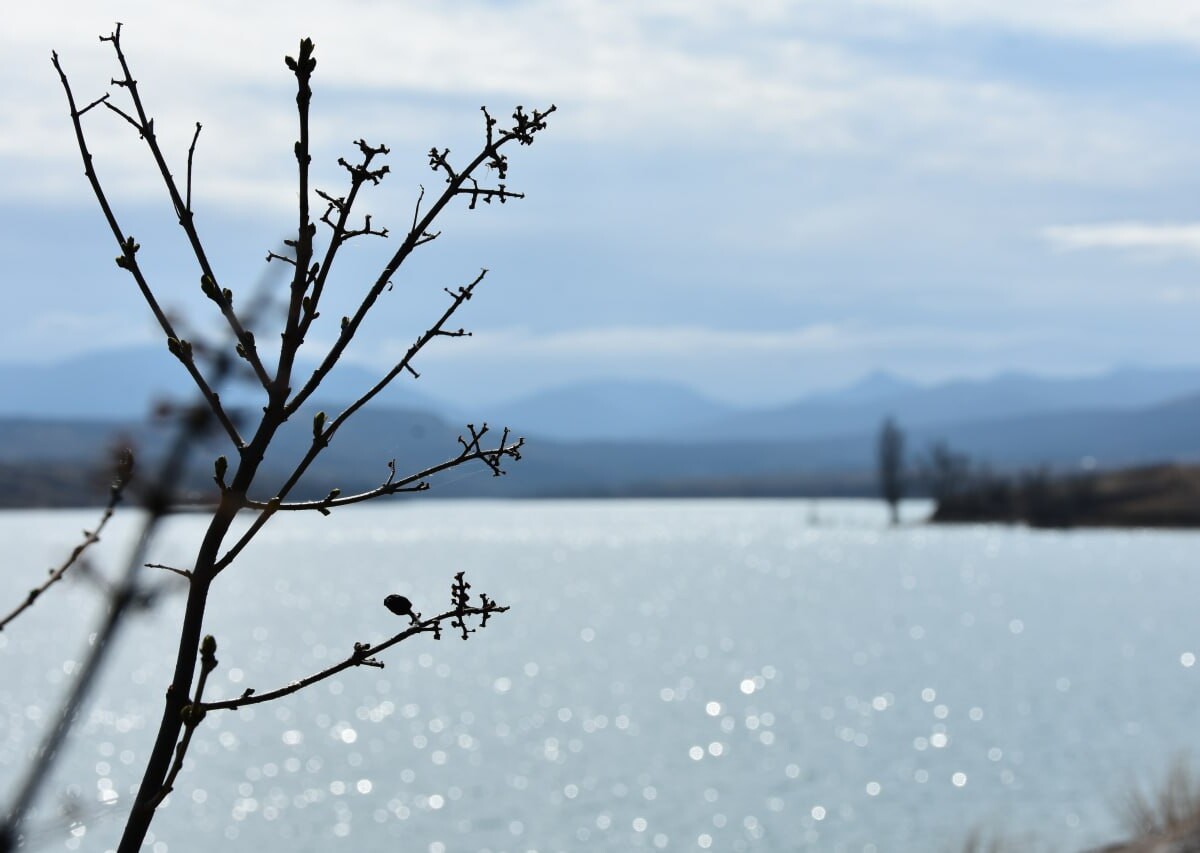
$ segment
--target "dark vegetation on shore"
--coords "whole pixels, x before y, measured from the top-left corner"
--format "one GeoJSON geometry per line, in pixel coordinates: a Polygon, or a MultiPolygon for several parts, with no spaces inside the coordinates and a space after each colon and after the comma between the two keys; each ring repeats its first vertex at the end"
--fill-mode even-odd
{"type": "Polygon", "coordinates": [[[1021,523],[1044,528],[1098,527],[1200,527],[1200,467],[1169,464],[1124,469],[1058,474],[1043,469],[1008,475],[981,472],[935,494],[936,506],[931,522],[986,522],[1021,523]]]}

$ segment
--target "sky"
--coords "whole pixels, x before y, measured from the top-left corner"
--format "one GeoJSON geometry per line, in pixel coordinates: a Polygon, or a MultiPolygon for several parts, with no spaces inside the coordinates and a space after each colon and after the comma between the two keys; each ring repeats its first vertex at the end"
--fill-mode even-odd
{"type": "MultiPolygon", "coordinates": [[[[505,0],[501,2],[136,2],[47,2],[9,11],[0,38],[0,249],[7,311],[0,312],[0,361],[48,362],[104,349],[161,342],[131,280],[112,263],[117,251],[85,179],[51,52],[57,51],[80,102],[100,97],[116,72],[111,49],[96,38],[123,22],[123,45],[176,175],[182,175],[195,123],[202,122],[193,171],[196,220],[223,285],[248,298],[264,275],[264,258],[296,226],[294,82],[281,60],[307,35],[316,42],[313,123],[315,184],[342,195],[337,157],[354,155],[356,139],[389,145],[391,174],[364,199],[375,223],[403,232],[421,187],[437,189],[425,155],[432,145],[466,158],[482,143],[481,105],[504,117],[516,106],[558,108],[535,145],[512,152],[508,184],[527,198],[471,211],[459,204],[441,220],[442,236],[412,257],[347,357],[385,369],[445,305],[442,290],[490,273],[459,319],[473,337],[439,340],[419,360],[421,392],[442,398],[501,400],[555,385],[601,378],[668,380],[742,406],[780,403],[884,369],[923,382],[1020,370],[1055,375],[1093,374],[1119,365],[1200,364],[1200,9],[1182,0],[639,0],[505,0]]],[[[195,267],[137,133],[100,108],[84,118],[96,165],[124,230],[136,236],[157,293],[198,336],[216,331],[195,267]]],[[[351,245],[332,277],[330,302],[308,343],[315,359],[390,254],[386,241],[364,238],[351,245]]]]}

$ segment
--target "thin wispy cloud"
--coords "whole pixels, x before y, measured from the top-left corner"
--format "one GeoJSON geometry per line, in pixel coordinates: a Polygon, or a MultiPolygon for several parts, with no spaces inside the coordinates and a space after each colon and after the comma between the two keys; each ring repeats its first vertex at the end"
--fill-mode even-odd
{"type": "MultiPolygon", "coordinates": [[[[829,154],[898,159],[909,168],[984,174],[1007,172],[1072,180],[1137,180],[1172,152],[1134,117],[1093,104],[1085,106],[1015,83],[919,71],[853,42],[854,17],[815,24],[804,7],[772,3],[753,13],[723,1],[683,8],[666,0],[632,6],[583,0],[524,3],[324,7],[299,3],[302,14],[280,15],[280,3],[236,7],[221,1],[185,18],[163,5],[137,1],[126,5],[127,43],[168,150],[185,151],[195,120],[207,124],[200,155],[209,172],[265,188],[264,175],[279,183],[261,199],[270,205],[288,188],[289,175],[276,148],[254,143],[288,130],[294,113],[280,59],[299,37],[281,22],[300,20],[316,35],[320,51],[314,128],[327,160],[337,158],[344,131],[330,136],[331,128],[355,127],[396,144],[442,138],[462,114],[460,99],[489,102],[500,111],[520,101],[555,100],[564,106],[555,132],[575,145],[615,145],[633,152],[693,148],[744,156],[829,154]],[[1130,156],[1136,151],[1164,151],[1156,158],[1130,156]]],[[[7,104],[0,116],[0,171],[14,193],[47,193],[30,175],[61,171],[73,154],[47,53],[55,46],[84,95],[97,93],[111,74],[109,51],[94,38],[112,27],[107,14],[83,3],[69,21],[28,9],[15,17],[0,68],[7,104]]],[[[152,181],[140,178],[126,125],[93,119],[97,159],[111,169],[118,192],[141,196],[152,192],[152,181]]],[[[917,18],[951,14],[942,3],[877,4],[917,18]]],[[[997,4],[976,4],[962,20],[1020,21],[997,4]]],[[[202,182],[196,192],[220,200],[226,196],[202,182]]],[[[1042,26],[1032,13],[1027,26],[1042,26]]]]}
{"type": "Polygon", "coordinates": [[[1200,48],[1200,13],[1193,4],[1176,0],[1057,0],[1050,2],[1035,0],[864,0],[867,4],[908,17],[928,17],[948,25],[1001,26],[1011,30],[1038,32],[1076,39],[1119,44],[1177,44],[1200,48]]]}
{"type": "MultiPolygon", "coordinates": [[[[539,334],[522,328],[482,332],[426,355],[429,360],[474,360],[492,353],[549,357],[588,358],[598,356],[647,363],[661,357],[744,356],[791,354],[830,354],[895,348],[984,351],[1012,346],[1046,337],[1048,333],[1017,330],[992,332],[975,329],[949,329],[925,326],[874,327],[851,323],[820,323],[782,330],[734,330],[695,326],[642,327],[632,326],[597,327],[539,334]]],[[[388,351],[398,356],[406,348],[398,341],[388,351]]]]}
{"type": "Polygon", "coordinates": [[[1200,257],[1200,223],[1165,224],[1137,222],[1122,222],[1103,224],[1052,226],[1042,230],[1041,235],[1050,245],[1059,250],[1070,251],[1103,249],[1129,251],[1148,252],[1160,255],[1183,255],[1200,257]]]}

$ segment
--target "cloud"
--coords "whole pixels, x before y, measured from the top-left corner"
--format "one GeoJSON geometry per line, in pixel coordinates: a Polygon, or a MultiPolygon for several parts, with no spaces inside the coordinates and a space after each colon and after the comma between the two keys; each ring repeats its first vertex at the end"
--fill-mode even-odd
{"type": "MultiPolygon", "coordinates": [[[[482,401],[507,399],[542,388],[590,379],[631,377],[681,382],[728,401],[748,404],[783,403],[806,391],[847,382],[882,365],[915,376],[932,378],[994,372],[997,356],[1004,362],[1014,353],[1025,355],[1061,345],[1061,329],[986,329],[957,326],[887,326],[858,323],[817,323],[775,330],[723,329],[700,325],[602,326],[564,331],[539,332],[521,328],[477,332],[474,337],[457,339],[422,353],[416,366],[431,391],[464,400],[482,401]]],[[[373,357],[364,355],[364,365],[377,369],[387,366],[406,349],[400,340],[376,349],[373,357]]]]}
{"type": "Polygon", "coordinates": [[[1200,256],[1200,223],[1159,224],[1138,222],[1119,222],[1106,224],[1052,226],[1042,229],[1041,236],[1055,248],[1064,251],[1099,249],[1146,252],[1164,256],[1200,256]]]}
{"type": "MultiPolygon", "coordinates": [[[[350,2],[333,7],[314,2],[237,4],[218,0],[181,17],[171,5],[127,0],[118,13],[126,21],[125,42],[168,152],[181,162],[196,119],[206,124],[198,156],[197,195],[235,210],[251,202],[281,208],[295,196],[287,154],[294,131],[294,107],[280,56],[294,50],[299,33],[283,21],[304,20],[318,44],[314,129],[318,163],[331,162],[360,134],[417,153],[434,144],[462,147],[477,142],[476,105],[488,101],[501,113],[513,105],[559,102],[552,143],[589,156],[661,158],[662,180],[698,150],[738,158],[825,156],[866,157],[891,161],[899,168],[1078,181],[1130,182],[1167,169],[1180,154],[1135,114],[1062,99],[1025,85],[916,71],[900,55],[878,54],[852,38],[861,25],[864,4],[918,23],[946,20],[1048,28],[1058,20],[1043,4],[966,2],[964,11],[938,0],[902,4],[865,0],[841,14],[783,2],[747,4],[721,0],[700,4],[663,0],[623,5],[591,0],[437,4],[350,2]]],[[[58,48],[83,101],[96,96],[112,74],[110,52],[94,38],[111,27],[110,13],[78,1],[45,10],[27,6],[10,20],[0,70],[5,109],[0,111],[0,173],[9,193],[55,198],[74,191],[77,161],[56,80],[46,60],[50,47],[58,48]]],[[[114,194],[140,198],[158,192],[128,127],[99,111],[87,125],[114,194]]],[[[1169,30],[1173,19],[1166,4],[1149,2],[1154,12],[1124,12],[1115,4],[1101,4],[1114,32],[1132,19],[1148,31],[1169,30]]]]}
{"type": "MultiPolygon", "coordinates": [[[[422,355],[426,360],[473,361],[485,358],[506,358],[516,360],[538,358],[651,363],[663,359],[769,358],[786,354],[830,354],[901,349],[928,351],[932,350],[985,351],[1017,344],[1039,335],[1028,331],[986,331],[923,326],[877,327],[851,323],[819,323],[787,329],[770,330],[720,329],[702,326],[608,326],[542,333],[519,329],[480,332],[422,355]]],[[[385,357],[400,355],[405,348],[398,344],[388,348],[385,357]]]]}
{"type": "Polygon", "coordinates": [[[162,336],[141,316],[132,319],[128,314],[116,311],[102,311],[83,313],[64,310],[56,310],[27,317],[20,326],[0,341],[0,359],[12,361],[51,362],[92,351],[162,342],[162,336]],[[53,345],[49,348],[42,346],[48,342],[53,345]]]}
{"type": "Polygon", "coordinates": [[[925,17],[947,25],[997,27],[1110,44],[1174,44],[1200,48],[1200,14],[1194,4],[1172,0],[1056,0],[1052,3],[1041,0],[865,0],[866,5],[893,12],[904,17],[925,17]]]}

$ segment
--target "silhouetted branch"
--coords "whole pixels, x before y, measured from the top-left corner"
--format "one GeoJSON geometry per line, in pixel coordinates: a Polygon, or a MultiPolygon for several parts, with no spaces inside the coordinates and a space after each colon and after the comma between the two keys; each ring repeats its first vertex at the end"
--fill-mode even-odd
{"type": "Polygon", "coordinates": [[[194,135],[188,150],[187,163],[186,194],[185,205],[185,209],[190,218],[192,211],[192,195],[193,163],[196,146],[202,127],[201,122],[196,122],[194,135]]]}
{"type": "Polygon", "coordinates": [[[203,721],[206,712],[201,703],[204,690],[208,676],[218,663],[215,653],[217,649],[215,638],[211,635],[206,635],[200,648],[201,668],[193,701],[182,709],[181,716],[184,726],[184,734],[176,748],[175,757],[168,775],[162,787],[151,801],[152,807],[157,807],[173,790],[173,785],[181,770],[196,727],[203,721]]]}
{"type": "MultiPolygon", "coordinates": [[[[425,214],[418,219],[414,214],[414,223],[409,233],[379,275],[354,314],[344,319],[339,337],[308,381],[288,404],[288,413],[294,413],[313,392],[336,363],[361,323],[389,284],[393,275],[414,249],[436,238],[437,234],[431,231],[432,223],[451,200],[461,192],[474,193],[473,201],[482,193],[474,188],[464,190],[463,185],[481,165],[499,163],[499,148],[514,140],[523,145],[532,144],[535,134],[546,128],[546,117],[557,110],[553,105],[544,111],[535,110],[532,116],[525,113],[520,105],[513,114],[515,125],[495,138],[493,130],[495,122],[487,115],[487,139],[483,148],[461,172],[456,172],[447,164],[448,148],[439,154],[434,148],[430,153],[434,170],[445,169],[448,173],[447,186],[425,214]]],[[[499,189],[495,193],[504,192],[506,197],[516,197],[514,193],[499,189]]]]}
{"type": "MultiPolygon", "coordinates": [[[[514,460],[521,460],[520,450],[524,445],[524,437],[511,444],[507,443],[509,431],[506,427],[501,443],[494,449],[480,449],[476,441],[474,446],[466,446],[458,456],[396,481],[385,484],[357,500],[343,499],[346,504],[406,491],[426,491],[429,487],[423,481],[444,471],[475,460],[483,461],[498,476],[505,473],[500,467],[501,460],[506,456],[514,460]],[[412,489],[404,488],[415,483],[416,487],[412,489]]],[[[266,502],[245,501],[242,505],[260,509],[260,514],[235,544],[216,564],[216,571],[220,572],[230,564],[276,512],[291,510],[322,510],[339,505],[337,496],[326,498],[316,502],[288,504],[282,503],[286,495],[300,478],[295,472],[277,496],[266,502]]],[[[301,464],[306,468],[319,452],[318,439],[301,464]]],[[[460,435],[459,442],[467,445],[460,435]]]]}
{"type": "MultiPolygon", "coordinates": [[[[67,97],[78,146],[84,163],[85,173],[112,232],[122,251],[116,258],[117,265],[126,270],[133,276],[143,296],[167,338],[169,347],[172,340],[178,343],[178,337],[172,324],[159,304],[137,262],[136,254],[141,247],[132,236],[126,236],[118,222],[92,164],[93,159],[82,130],[81,113],[76,109],[74,97],[67,78],[59,62],[57,53],[53,53],[52,59],[67,97]]],[[[213,391],[192,360],[190,351],[180,347],[177,355],[200,391],[206,402],[236,446],[240,446],[240,438],[213,391]]]]}
{"type": "MultiPolygon", "coordinates": [[[[248,499],[272,439],[328,375],[399,268],[415,248],[437,238],[431,225],[457,195],[470,195],[470,204],[522,197],[503,184],[482,186],[475,173],[484,167],[505,181],[508,163],[500,148],[509,143],[530,144],[554,109],[528,114],[517,106],[511,127],[501,132],[485,109],[486,140],[482,150],[461,169],[450,166],[448,149],[433,157],[433,169],[447,173],[447,186],[425,211],[423,188],[415,208],[412,228],[361,298],[355,313],[344,318],[337,338],[304,385],[293,394],[292,374],[298,353],[315,318],[339,247],[357,236],[387,236],[387,230],[375,227],[368,213],[357,228],[348,224],[361,187],[378,185],[390,169],[374,162],[389,151],[359,139],[360,162],[339,161],[350,177],[350,188],[343,197],[315,190],[327,206],[319,220],[331,229],[329,242],[320,258],[314,245],[317,224],[311,214],[309,115],[314,44],[303,38],[297,56],[284,59],[295,78],[299,136],[293,148],[297,164],[298,202],[296,236],[266,258],[290,263],[292,275],[274,375],[266,373],[253,334],[233,307],[234,293],[220,285],[197,232],[192,209],[194,161],[201,125],[197,123],[187,154],[187,174],[183,194],[173,178],[121,46],[121,25],[101,40],[113,48],[121,73],[110,84],[125,91],[132,108],[115,105],[106,93],[79,110],[56,53],[52,59],[63,87],[87,179],[120,250],[116,263],[131,274],[166,337],[169,350],[184,365],[203,398],[204,406],[186,411],[146,501],[149,513],[121,578],[109,588],[109,608],[69,694],[18,792],[10,817],[0,828],[0,853],[10,851],[20,837],[21,822],[53,761],[128,610],[150,599],[162,585],[145,588],[136,581],[157,522],[172,507],[172,488],[182,479],[188,449],[212,421],[218,422],[239,453],[215,459],[213,479],[220,494],[190,568],[149,564],[184,576],[188,582],[172,673],[156,735],[117,852],[134,853],[143,845],[156,809],[174,787],[196,727],[208,709],[251,703],[249,690],[240,700],[207,704],[201,699],[208,675],[217,664],[213,638],[202,638],[210,585],[276,512],[311,509],[319,512],[400,492],[427,489],[426,477],[477,459],[499,476],[504,458],[519,459],[523,440],[510,441],[506,428],[495,447],[483,446],[487,428],[468,425],[458,456],[416,474],[397,478],[393,459],[388,480],[374,489],[344,498],[336,488],[319,501],[284,502],[342,425],[404,371],[417,376],[414,361],[431,339],[469,334],[446,324],[487,273],[449,293],[452,303],[381,380],[330,421],[320,412],[314,419],[311,445],[272,498],[264,503],[248,499]],[[197,366],[197,347],[183,336],[161,307],[137,259],[138,243],[120,227],[95,170],[81,118],[101,105],[135,129],[147,146],[198,265],[202,293],[218,307],[232,333],[236,355],[246,360],[267,397],[261,414],[243,438],[214,389],[235,364],[232,353],[220,352],[208,378],[197,366]],[[235,519],[246,507],[258,511],[245,533],[229,546],[235,519]]],[[[452,589],[453,610],[424,621],[401,595],[384,601],[391,612],[409,615],[412,625],[376,647],[359,642],[345,662],[307,679],[253,699],[254,703],[285,695],[350,666],[383,666],[373,655],[410,636],[427,631],[439,638],[444,620],[468,636],[468,617],[478,617],[481,628],[492,614],[506,610],[484,595],[477,607],[468,603],[466,582],[460,572],[452,589]]]]}
{"type": "MultiPolygon", "coordinates": [[[[455,608],[426,619],[420,618],[419,614],[412,614],[412,626],[377,644],[355,643],[353,652],[343,660],[321,671],[277,689],[262,694],[248,688],[239,698],[207,703],[201,703],[199,707],[202,711],[229,710],[270,701],[292,694],[352,667],[360,666],[383,667],[383,663],[375,659],[376,655],[413,636],[424,633],[430,633],[440,640],[442,624],[448,622],[454,627],[463,627],[466,640],[464,617],[481,617],[480,627],[484,626],[491,615],[508,611],[509,607],[499,605],[485,595],[480,595],[481,603],[477,606],[471,606],[456,599],[455,608]]],[[[456,589],[464,574],[460,571],[456,576],[456,589]]]]}
{"type": "MultiPolygon", "coordinates": [[[[120,115],[138,130],[140,136],[146,143],[157,166],[164,185],[203,276],[214,282],[219,280],[213,270],[195,226],[190,201],[191,155],[189,151],[189,192],[187,202],[182,198],[156,137],[153,119],[149,118],[143,105],[137,83],[133,77],[121,45],[121,24],[118,23],[111,36],[101,37],[101,41],[111,43],[122,71],[122,78],[110,81],[115,85],[126,90],[134,107],[136,118],[105,100],[105,105],[120,115]]],[[[253,340],[228,301],[215,300],[245,353],[245,357],[264,386],[268,386],[270,379],[256,351],[253,340]]]]}

